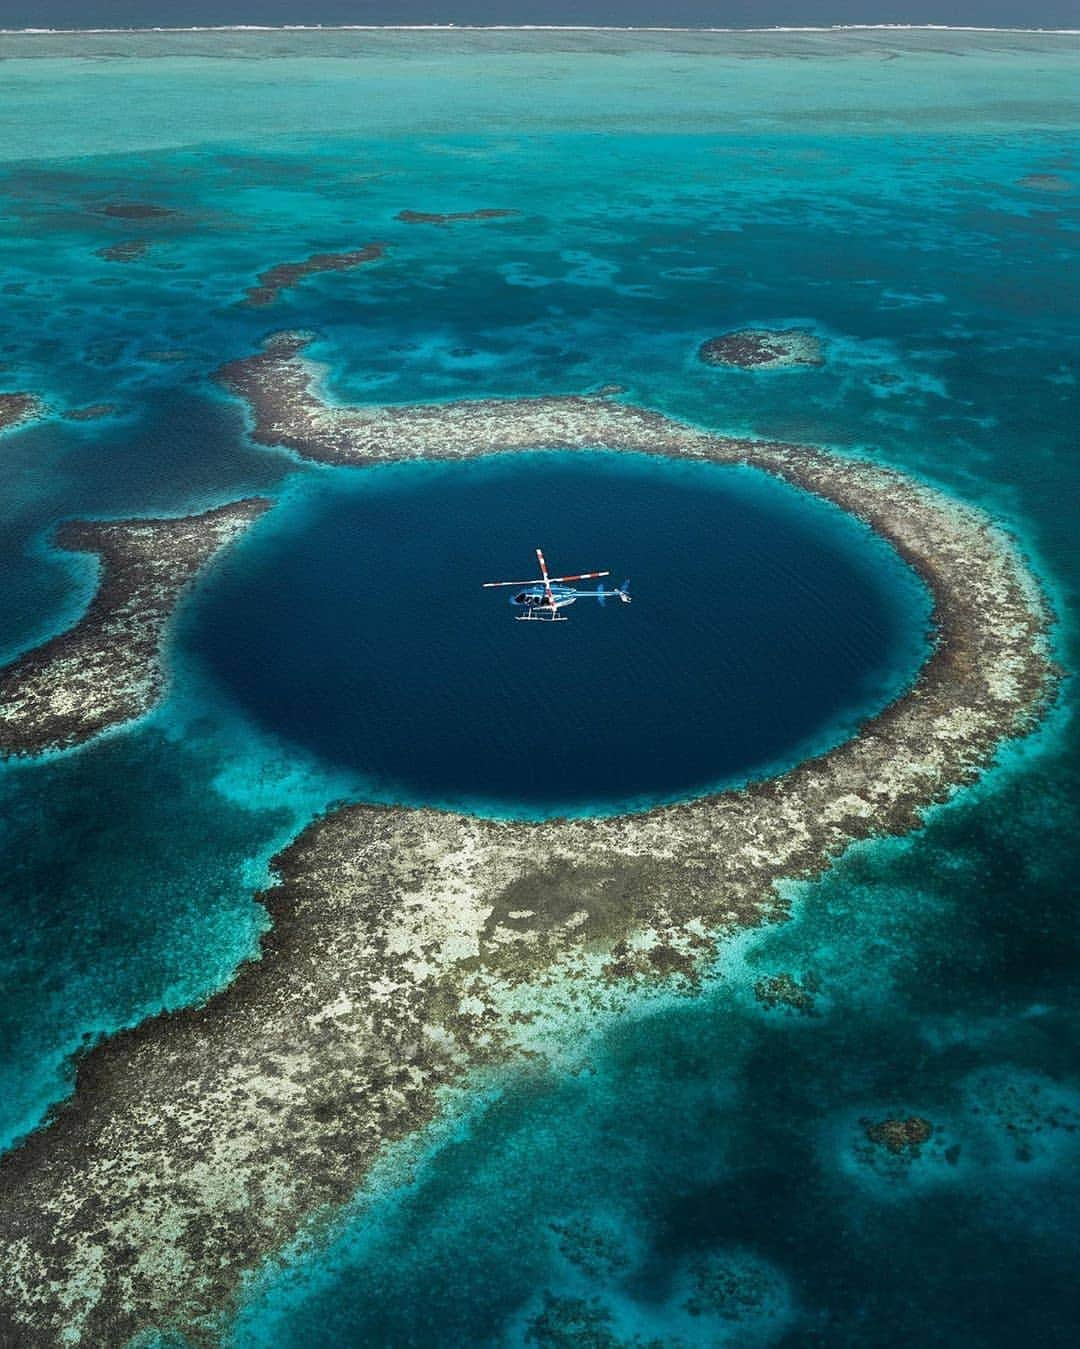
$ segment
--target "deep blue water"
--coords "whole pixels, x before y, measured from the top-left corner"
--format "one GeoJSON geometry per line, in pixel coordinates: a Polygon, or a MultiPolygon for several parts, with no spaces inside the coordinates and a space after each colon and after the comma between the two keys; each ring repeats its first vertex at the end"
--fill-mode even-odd
{"type": "MultiPolygon", "coordinates": [[[[1060,658],[1074,669],[1080,573],[1076,252],[1079,195],[1075,47],[946,35],[921,52],[891,39],[872,53],[770,37],[736,60],[722,41],[602,43],[569,53],[543,40],[225,38],[102,41],[95,60],[7,59],[1,69],[2,387],[40,389],[56,410],[110,400],[115,416],[81,425],[50,418],[0,441],[0,652],[13,653],[73,619],[90,594],[92,566],[50,550],[51,528],[69,515],[183,511],[255,490],[282,498],[244,545],[220,561],[183,614],[169,700],[148,720],[69,756],[1,768],[0,1135],[7,1146],[70,1089],[70,1055],[89,1038],[211,993],[256,946],[268,858],[321,809],[371,789],[359,757],[339,764],[264,726],[197,658],[190,639],[232,586],[253,584],[289,533],[315,549],[315,526],[380,498],[379,476],[324,471],[248,442],[240,410],[209,383],[209,372],[279,326],[317,328],[333,394],[366,401],[575,392],[617,380],[639,402],[725,432],[802,440],[895,463],[989,509],[1020,532],[1062,615],[1060,658]],[[827,345],[823,368],[770,377],[706,369],[693,356],[703,338],[737,325],[810,323],[827,345]],[[376,237],[390,245],[379,266],[307,281],[266,312],[235,303],[261,268],[317,250],[353,248],[376,237]],[[171,205],[139,263],[110,263],[95,250],[145,232],[94,212],[110,198],[171,205]],[[518,217],[445,230],[400,224],[401,209],[456,210],[510,205],[518,217]]],[[[862,847],[796,896],[794,921],[723,948],[718,978],[694,999],[659,999],[579,1045],[572,1068],[508,1078],[425,1139],[416,1178],[362,1195],[350,1222],[257,1283],[233,1335],[243,1346],[557,1344],[539,1322],[548,1296],[584,1301],[598,1344],[876,1345],[1071,1346],[1077,1339],[1078,1090],[1075,878],[1080,868],[1080,744],[1069,685],[1061,717],[909,840],[862,847]],[[933,1142],[905,1166],[868,1151],[859,1121],[902,1111],[933,1122],[933,1142]],[[764,1008],[753,981],[784,970],[819,983],[813,1016],[764,1008]],[[757,1294],[696,1315],[686,1307],[702,1277],[748,1271],[757,1294]]],[[[633,635],[670,614],[647,590],[666,554],[633,557],[616,519],[606,540],[561,525],[547,518],[516,521],[496,557],[466,558],[478,641],[568,640],[592,658],[633,635]],[[638,600],[534,633],[471,582],[526,567],[537,542],[569,568],[610,564],[631,577],[638,600]]],[[[409,584],[390,620],[411,640],[456,641],[409,584]]],[[[614,731],[604,692],[565,704],[574,737],[614,731]]],[[[300,593],[304,558],[283,557],[281,577],[300,593]]],[[[336,653],[340,627],[320,628],[336,653]]]]}
{"type": "Polygon", "coordinates": [[[541,454],[445,466],[414,466],[339,476],[302,498],[204,592],[187,639],[222,685],[261,725],[331,763],[362,772],[384,798],[458,804],[485,801],[498,810],[592,809],[672,797],[760,774],[849,733],[858,717],[878,709],[912,676],[924,654],[929,598],[893,552],[849,517],[755,471],[651,460],[641,456],[541,454]],[[632,577],[632,604],[578,600],[552,627],[515,623],[508,592],[483,590],[481,580],[532,577],[539,543],[554,574],[612,567],[611,586],[632,577]]]}

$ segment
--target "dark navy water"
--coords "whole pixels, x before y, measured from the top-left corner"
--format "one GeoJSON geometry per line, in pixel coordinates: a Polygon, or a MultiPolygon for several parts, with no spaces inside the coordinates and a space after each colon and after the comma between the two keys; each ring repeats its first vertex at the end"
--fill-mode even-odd
{"type": "Polygon", "coordinates": [[[747,777],[841,738],[910,679],[924,656],[929,596],[889,547],[843,513],[753,470],[623,455],[538,453],[448,466],[374,470],[305,494],[207,590],[189,640],[226,690],[267,729],[330,762],[365,773],[381,796],[438,803],[498,802],[499,809],[586,809],[670,797],[747,777]],[[509,592],[481,589],[482,580],[535,577],[535,546],[542,545],[553,574],[611,568],[609,586],[631,577],[632,604],[578,599],[558,624],[517,623],[509,592]]]}

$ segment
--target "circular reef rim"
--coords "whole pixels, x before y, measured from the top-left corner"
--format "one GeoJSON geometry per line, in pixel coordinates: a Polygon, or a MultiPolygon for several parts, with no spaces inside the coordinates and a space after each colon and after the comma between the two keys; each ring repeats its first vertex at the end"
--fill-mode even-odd
{"type": "Polygon", "coordinates": [[[356,774],[352,799],[510,820],[613,817],[719,794],[774,777],[841,744],[910,687],[930,653],[931,592],[888,541],[836,505],[750,466],[596,449],[479,456],[466,467],[419,461],[349,478],[306,479],[285,497],[229,568],[219,570],[185,610],[172,652],[196,669],[204,695],[335,773],[356,774]],[[531,643],[501,602],[511,592],[482,592],[477,581],[504,564],[510,575],[529,571],[535,520],[548,525],[543,547],[553,565],[603,561],[617,568],[611,580],[646,573],[632,609],[596,614],[583,600],[568,611],[572,624],[531,643]],[[464,586],[461,603],[430,612],[426,596],[464,586]],[[454,559],[454,577],[443,582],[433,557],[454,559]],[[533,706],[528,689],[550,687],[556,695],[533,706]],[[514,729],[521,709],[528,710],[528,737],[514,729]]]}

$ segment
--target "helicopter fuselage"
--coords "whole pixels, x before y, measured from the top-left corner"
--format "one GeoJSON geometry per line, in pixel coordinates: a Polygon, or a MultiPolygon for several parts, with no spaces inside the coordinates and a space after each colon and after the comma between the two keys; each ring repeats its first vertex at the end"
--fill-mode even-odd
{"type": "Polygon", "coordinates": [[[568,587],[553,585],[551,589],[550,601],[542,585],[523,588],[511,597],[510,603],[516,606],[531,609],[535,608],[556,609],[568,606],[578,598],[578,592],[568,587]]]}
{"type": "Polygon", "coordinates": [[[611,572],[599,571],[580,573],[550,578],[542,550],[538,548],[536,554],[542,576],[535,581],[496,581],[483,583],[484,588],[513,588],[508,603],[522,611],[517,614],[518,619],[564,620],[565,616],[558,612],[581,598],[593,598],[603,605],[608,597],[617,597],[624,603],[629,603],[628,581],[616,589],[606,589],[601,585],[594,590],[578,589],[565,583],[607,577],[611,572]]]}

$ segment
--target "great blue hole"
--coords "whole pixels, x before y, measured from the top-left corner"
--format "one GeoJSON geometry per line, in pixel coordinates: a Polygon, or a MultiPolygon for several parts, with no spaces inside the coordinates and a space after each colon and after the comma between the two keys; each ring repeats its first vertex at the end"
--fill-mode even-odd
{"type": "Polygon", "coordinates": [[[902,691],[926,656],[930,600],[920,581],[886,542],[840,509],[754,469],[604,452],[540,452],[443,465],[424,463],[315,475],[277,507],[211,577],[186,624],[186,643],[222,694],[263,728],[329,763],[359,773],[373,799],[453,807],[517,817],[614,812],[697,795],[774,773],[843,740],[902,691]],[[543,547],[553,574],[610,568],[614,584],[629,578],[632,604],[578,600],[559,624],[515,622],[508,591],[483,590],[483,581],[533,577],[536,545],[543,547]]]}

